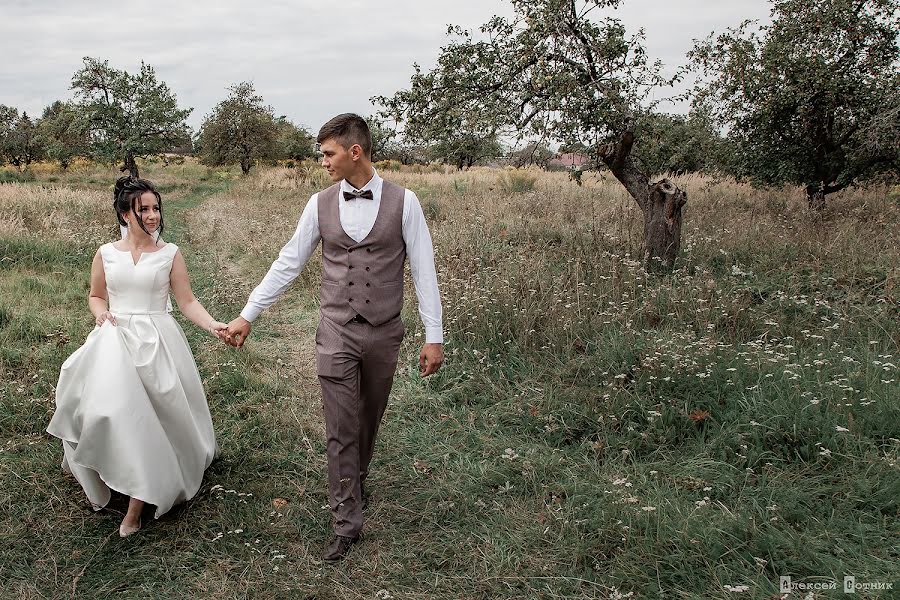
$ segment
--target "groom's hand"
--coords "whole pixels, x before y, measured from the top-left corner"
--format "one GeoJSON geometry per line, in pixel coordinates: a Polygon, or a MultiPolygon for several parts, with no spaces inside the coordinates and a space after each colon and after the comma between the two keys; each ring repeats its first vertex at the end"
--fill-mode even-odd
{"type": "Polygon", "coordinates": [[[421,350],[419,363],[420,367],[420,373],[422,377],[426,377],[432,374],[438,370],[442,364],[444,359],[443,346],[439,343],[426,343],[421,350]]]}
{"type": "Polygon", "coordinates": [[[242,347],[252,328],[251,323],[242,317],[239,316],[229,323],[225,335],[226,342],[233,346],[238,348],[242,347]]]}

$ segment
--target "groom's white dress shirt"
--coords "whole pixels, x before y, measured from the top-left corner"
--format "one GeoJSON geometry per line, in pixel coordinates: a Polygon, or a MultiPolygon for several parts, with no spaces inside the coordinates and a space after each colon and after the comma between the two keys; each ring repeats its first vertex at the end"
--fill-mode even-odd
{"type": "MultiPolygon", "coordinates": [[[[442,312],[434,262],[432,241],[419,200],[408,188],[405,192],[402,219],[402,234],[418,301],[419,313],[424,326],[426,343],[443,343],[442,312]]],[[[271,306],[300,273],[321,240],[318,218],[318,193],[311,197],[300,217],[295,233],[283,248],[264,278],[251,294],[240,316],[251,322],[265,309],[271,306]]],[[[360,191],[372,190],[373,200],[360,198],[349,201],[343,200],[343,191],[356,191],[345,179],[340,182],[339,213],[342,229],[356,242],[363,241],[374,225],[380,204],[383,180],[376,172],[372,178],[360,191]]]]}

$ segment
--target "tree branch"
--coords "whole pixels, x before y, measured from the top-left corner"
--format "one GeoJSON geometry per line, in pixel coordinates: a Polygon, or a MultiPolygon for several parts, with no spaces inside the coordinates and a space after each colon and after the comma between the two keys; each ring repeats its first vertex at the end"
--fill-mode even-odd
{"type": "Polygon", "coordinates": [[[619,180],[642,209],[646,211],[649,194],[649,177],[637,167],[630,155],[634,140],[634,121],[633,117],[627,117],[624,130],[620,134],[618,140],[600,146],[597,151],[600,158],[607,166],[615,177],[619,180]]]}

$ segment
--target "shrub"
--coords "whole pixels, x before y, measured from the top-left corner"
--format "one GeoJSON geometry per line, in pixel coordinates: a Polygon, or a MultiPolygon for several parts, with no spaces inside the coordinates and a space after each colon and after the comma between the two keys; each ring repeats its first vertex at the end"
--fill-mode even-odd
{"type": "Polygon", "coordinates": [[[521,193],[533,191],[538,177],[526,171],[516,170],[509,170],[501,174],[498,179],[498,184],[503,191],[509,193],[521,193]]]}

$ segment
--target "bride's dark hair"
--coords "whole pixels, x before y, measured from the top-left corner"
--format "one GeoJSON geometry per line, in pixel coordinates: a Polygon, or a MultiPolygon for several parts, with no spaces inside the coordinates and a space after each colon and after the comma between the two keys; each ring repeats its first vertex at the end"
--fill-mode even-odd
{"type": "Polygon", "coordinates": [[[151,192],[156,197],[160,212],[160,218],[157,230],[160,237],[164,229],[163,210],[163,204],[160,194],[149,180],[139,178],[128,175],[119,178],[115,184],[113,205],[119,225],[128,226],[122,215],[130,211],[136,218],[138,224],[146,233],[150,234],[136,210],[136,202],[144,192],[151,192]]]}

